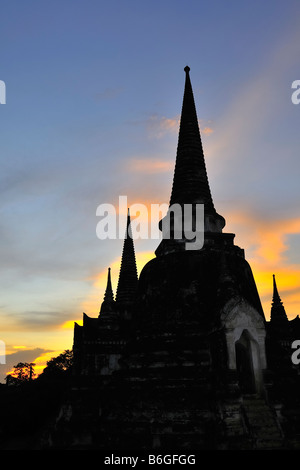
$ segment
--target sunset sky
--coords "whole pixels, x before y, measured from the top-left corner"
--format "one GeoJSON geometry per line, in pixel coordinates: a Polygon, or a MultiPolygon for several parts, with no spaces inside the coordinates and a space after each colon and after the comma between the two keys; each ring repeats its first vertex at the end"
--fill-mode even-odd
{"type": "MultiPolygon", "coordinates": [[[[189,65],[211,189],[216,209],[227,220],[224,231],[236,234],[235,243],[242,247],[252,268],[267,319],[269,319],[272,296],[272,273],[276,274],[278,288],[290,320],[300,313],[300,106],[292,103],[292,81],[300,79],[300,0],[254,0],[150,0],[86,0],[14,0],[7,2],[1,0],[0,79],[6,83],[6,105],[0,105],[1,210],[0,227],[0,340],[6,344],[6,365],[0,365],[0,382],[11,367],[19,362],[37,362],[36,372],[40,372],[45,361],[72,347],[74,321],[82,322],[82,311],[91,316],[98,316],[106,281],[107,267],[111,266],[113,287],[116,291],[123,240],[99,240],[96,235],[97,207],[105,202],[118,206],[119,195],[127,196],[129,206],[135,203],[168,203],[170,197],[185,76],[184,67],[189,65]]],[[[139,273],[146,262],[153,257],[159,241],[148,239],[135,241],[139,273]]]]}

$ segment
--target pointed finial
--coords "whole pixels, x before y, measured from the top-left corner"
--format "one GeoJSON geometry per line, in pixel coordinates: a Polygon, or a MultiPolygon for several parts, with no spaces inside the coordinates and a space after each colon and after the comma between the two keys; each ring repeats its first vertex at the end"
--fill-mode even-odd
{"type": "Polygon", "coordinates": [[[281,302],[281,300],[278,292],[275,276],[275,274],[273,274],[273,301],[276,301],[274,300],[281,302]]]}
{"type": "Polygon", "coordinates": [[[109,301],[110,302],[114,300],[112,287],[111,280],[111,269],[110,267],[108,268],[107,283],[104,298],[105,301],[109,301]]]}
{"type": "Polygon", "coordinates": [[[194,98],[192,87],[189,75],[190,67],[186,66],[184,69],[186,73],[179,132],[176,158],[172,189],[170,201],[170,205],[177,203],[182,204],[200,203],[205,205],[205,213],[212,215],[215,219],[222,220],[223,227],[225,224],[225,220],[216,214],[208,180],[205,161],[194,98]]]}
{"type": "Polygon", "coordinates": [[[125,238],[130,237],[128,238],[132,238],[131,225],[130,210],[128,206],[127,218],[127,222],[126,229],[125,238]]]}
{"type": "Polygon", "coordinates": [[[275,276],[273,273],[273,295],[271,311],[271,320],[274,325],[274,322],[287,322],[288,320],[283,303],[281,299],[278,291],[275,276]]]}
{"type": "Polygon", "coordinates": [[[105,312],[109,312],[112,311],[113,306],[114,302],[114,296],[112,288],[111,277],[111,269],[109,266],[108,270],[107,281],[106,290],[105,288],[104,298],[100,308],[99,316],[99,318],[102,313],[102,316],[105,312]]]}
{"type": "Polygon", "coordinates": [[[137,282],[138,280],[136,263],[134,246],[131,228],[130,212],[128,207],[127,223],[125,236],[124,240],[122,256],[121,261],[121,265],[117,290],[116,295],[116,301],[119,302],[133,300],[136,289],[137,282]]]}

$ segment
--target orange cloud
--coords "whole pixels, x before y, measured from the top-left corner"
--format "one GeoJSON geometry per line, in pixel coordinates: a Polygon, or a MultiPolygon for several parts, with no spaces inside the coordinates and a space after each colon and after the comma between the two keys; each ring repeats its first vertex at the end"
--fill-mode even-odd
{"type": "Polygon", "coordinates": [[[201,128],[201,133],[207,135],[209,135],[214,132],[212,128],[207,126],[205,127],[202,129],[201,128]]]}
{"type": "Polygon", "coordinates": [[[69,320],[63,323],[60,327],[61,329],[68,330],[73,330],[74,328],[74,324],[75,322],[79,324],[81,324],[82,320],[83,319],[77,320],[76,320],[72,319],[74,320],[69,320]]]}
{"type": "Polygon", "coordinates": [[[40,356],[39,356],[33,361],[35,364],[34,369],[34,373],[35,371],[36,375],[40,375],[43,371],[46,366],[48,361],[58,356],[62,353],[64,352],[64,350],[60,351],[61,350],[57,351],[53,351],[45,353],[44,353],[40,356]]]}
{"type": "MultiPolygon", "coordinates": [[[[117,289],[119,274],[121,263],[121,256],[112,262],[109,266],[99,273],[94,277],[93,287],[89,296],[82,302],[81,307],[83,312],[92,317],[96,317],[99,313],[100,307],[102,303],[105,291],[107,280],[108,267],[112,268],[111,269],[111,277],[112,287],[115,295],[117,289]]],[[[137,271],[140,273],[146,263],[156,256],[151,251],[144,251],[136,254],[137,271]]],[[[62,328],[69,329],[74,329],[74,321],[68,321],[63,324],[62,328]]],[[[77,322],[81,325],[81,319],[77,322]]]]}
{"type": "MultiPolygon", "coordinates": [[[[290,267],[285,268],[279,265],[278,265],[274,271],[276,278],[277,286],[287,314],[288,318],[292,319],[300,313],[300,267],[296,268],[290,267]]],[[[273,293],[273,285],[272,270],[265,271],[263,264],[257,264],[254,262],[250,262],[261,299],[267,321],[269,320],[273,293]]]]}
{"type": "MultiPolygon", "coordinates": [[[[161,117],[157,115],[153,115],[149,117],[147,123],[148,131],[150,131],[151,135],[157,137],[155,138],[160,138],[169,133],[173,133],[178,134],[180,123],[180,115],[176,115],[176,116],[172,118],[168,118],[163,116],[161,117]]],[[[209,135],[213,132],[212,128],[200,119],[198,122],[200,128],[201,134],[209,135]]],[[[207,123],[211,123],[208,120],[207,123]]]]}
{"type": "Polygon", "coordinates": [[[162,160],[147,158],[133,158],[129,160],[127,167],[130,171],[150,174],[157,173],[168,172],[174,170],[174,161],[170,161],[162,160]]]}
{"type": "Polygon", "coordinates": [[[258,218],[253,215],[246,212],[234,212],[227,215],[233,232],[239,234],[237,238],[236,243],[245,249],[246,257],[251,266],[267,319],[269,319],[273,289],[273,282],[272,275],[275,274],[278,288],[286,310],[287,315],[291,319],[300,313],[300,263],[289,261],[292,257],[289,245],[289,235],[294,234],[300,234],[300,218],[283,219],[271,220],[258,218]]]}
{"type": "MultiPolygon", "coordinates": [[[[56,351],[49,351],[45,352],[40,355],[39,355],[29,362],[31,362],[35,364],[32,369],[34,369],[35,377],[39,376],[43,371],[46,366],[48,361],[53,358],[56,357],[63,352],[65,351],[63,350],[60,350],[56,351]]],[[[6,375],[13,375],[14,373],[14,367],[11,367],[10,370],[6,371],[6,375]]],[[[13,349],[21,349],[25,351],[29,349],[23,346],[14,346],[13,349]]]]}
{"type": "MultiPolygon", "coordinates": [[[[269,319],[272,297],[273,284],[272,279],[272,274],[276,275],[279,290],[289,318],[294,318],[300,311],[300,263],[292,261],[289,243],[289,235],[300,233],[300,218],[280,219],[273,220],[260,218],[256,215],[246,211],[235,211],[225,215],[230,226],[227,230],[237,234],[235,243],[245,249],[246,258],[252,268],[267,319],[269,319]]],[[[103,298],[107,275],[106,268],[94,280],[95,289],[83,306],[83,311],[92,315],[97,315],[103,298]]],[[[111,264],[112,272],[112,280],[115,292],[117,286],[120,264],[120,257],[111,264]]],[[[150,259],[154,257],[153,252],[145,252],[137,255],[139,270],[150,259]]],[[[149,216],[151,215],[150,201],[145,201],[149,216]]],[[[147,223],[143,218],[142,223],[147,223]]],[[[147,222],[152,221],[149,217],[147,222]]]]}
{"type": "Polygon", "coordinates": [[[174,132],[178,132],[180,121],[180,116],[178,115],[172,118],[161,117],[157,115],[153,115],[148,118],[147,125],[148,131],[150,131],[151,135],[159,138],[163,137],[167,133],[174,132]]]}

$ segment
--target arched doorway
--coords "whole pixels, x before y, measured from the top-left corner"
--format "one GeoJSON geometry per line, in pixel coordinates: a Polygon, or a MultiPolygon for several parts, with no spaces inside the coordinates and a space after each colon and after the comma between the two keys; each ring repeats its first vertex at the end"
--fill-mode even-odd
{"type": "Polygon", "coordinates": [[[261,373],[259,357],[259,350],[258,345],[247,330],[244,330],[238,341],[235,342],[236,362],[236,366],[239,384],[242,393],[249,394],[253,394],[259,392],[261,387],[261,373]]]}

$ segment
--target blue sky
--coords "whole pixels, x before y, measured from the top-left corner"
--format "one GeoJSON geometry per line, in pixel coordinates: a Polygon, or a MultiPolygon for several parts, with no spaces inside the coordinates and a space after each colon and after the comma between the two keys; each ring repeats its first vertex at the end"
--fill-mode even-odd
{"type": "MultiPolygon", "coordinates": [[[[0,79],[6,82],[6,105],[0,105],[1,136],[0,209],[0,260],[0,339],[6,343],[8,363],[37,359],[46,351],[53,357],[73,345],[72,322],[81,319],[83,311],[96,317],[102,298],[107,267],[112,265],[115,290],[123,240],[100,241],[96,236],[96,207],[102,203],[117,203],[119,195],[127,195],[129,203],[167,203],[170,196],[185,75],[183,69],[189,65],[206,158],[208,174],[216,208],[227,220],[226,230],[236,233],[236,243],[244,248],[252,267],[268,319],[272,290],[272,273],[277,273],[278,287],[291,319],[300,312],[300,269],[299,246],[300,239],[299,182],[300,107],[291,103],[291,83],[300,77],[299,1],[180,1],[130,1],[63,0],[57,1],[14,0],[1,3],[0,56],[0,79]]],[[[135,245],[140,268],[153,254],[158,240],[138,240],[135,245]]]]}

